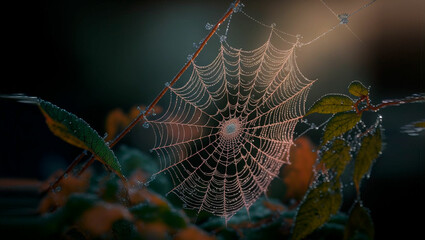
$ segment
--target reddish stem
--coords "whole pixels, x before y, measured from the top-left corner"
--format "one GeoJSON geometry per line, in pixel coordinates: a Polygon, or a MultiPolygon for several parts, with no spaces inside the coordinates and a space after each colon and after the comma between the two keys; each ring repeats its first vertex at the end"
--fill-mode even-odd
{"type": "Polygon", "coordinates": [[[93,163],[95,159],[96,158],[92,155],[89,159],[88,162],[87,161],[79,172],[78,175],[79,176],[93,163]]]}
{"type": "Polygon", "coordinates": [[[374,105],[370,103],[370,101],[369,96],[362,96],[354,105],[357,114],[361,114],[365,111],[378,111],[378,110],[388,106],[399,105],[403,104],[416,102],[425,101],[425,96],[416,97],[410,98],[412,97],[399,100],[392,100],[383,102],[377,105],[374,105]],[[366,100],[366,107],[360,110],[358,107],[359,104],[366,100]]]}
{"type": "Polygon", "coordinates": [[[78,163],[80,163],[83,158],[87,155],[87,151],[83,151],[80,155],[75,158],[73,162],[72,162],[61,176],[55,180],[55,182],[51,185],[49,187],[46,191],[50,191],[51,189],[55,189],[58,185],[60,181],[64,178],[64,176],[68,174],[69,175],[70,173],[78,163]]]}
{"type": "Polygon", "coordinates": [[[230,8],[226,14],[218,21],[210,32],[193,55],[190,60],[186,63],[173,79],[168,86],[165,87],[158,95],[148,107],[145,112],[141,112],[118,136],[110,143],[110,147],[112,147],[122,139],[136,124],[147,116],[151,114],[151,111],[165,94],[168,90],[171,87],[175,84],[191,64],[196,58],[212,36],[217,30],[220,25],[232,14],[234,9],[238,6],[240,0],[237,0],[232,8],[230,8]]]}
{"type": "MultiPolygon", "coordinates": [[[[135,127],[137,123],[144,119],[151,114],[151,111],[165,94],[179,79],[197,57],[209,40],[214,34],[217,30],[220,25],[232,14],[234,10],[239,4],[241,0],[236,0],[232,8],[230,8],[227,12],[215,25],[210,32],[203,41],[197,50],[190,59],[182,68],[173,79],[168,86],[165,87],[152,102],[148,107],[145,112],[141,112],[118,136],[116,136],[114,140],[110,142],[109,147],[111,148],[115,145],[128,133],[135,127]]],[[[83,172],[93,163],[95,158],[92,156],[86,164],[82,168],[78,175],[79,175],[83,172]]],[[[68,167],[67,171],[71,171],[79,161],[76,164],[75,161],[68,167]]],[[[54,184],[56,186],[63,177],[62,175],[54,184]]]]}

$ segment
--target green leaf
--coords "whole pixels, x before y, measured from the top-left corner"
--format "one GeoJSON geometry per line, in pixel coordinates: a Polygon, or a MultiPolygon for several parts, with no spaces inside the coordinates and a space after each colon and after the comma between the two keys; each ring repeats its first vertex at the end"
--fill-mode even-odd
{"type": "Polygon", "coordinates": [[[349,162],[351,159],[350,152],[350,148],[345,141],[340,139],[336,139],[333,143],[329,150],[325,151],[322,156],[321,161],[321,162],[325,164],[326,168],[329,169],[333,170],[336,174],[336,178],[339,178],[340,176],[344,171],[346,166],[349,162]]]}
{"type": "Polygon", "coordinates": [[[360,187],[360,183],[363,177],[370,169],[374,160],[380,155],[382,147],[382,140],[381,131],[378,126],[374,132],[364,137],[361,142],[361,145],[356,157],[355,162],[353,178],[354,184],[358,192],[360,187]]]}
{"type": "Polygon", "coordinates": [[[322,182],[314,188],[310,188],[303,201],[299,207],[292,233],[292,240],[302,239],[327,222],[331,217],[333,215],[337,213],[342,202],[342,195],[339,181],[334,182],[322,182]]]}
{"type": "Polygon", "coordinates": [[[345,229],[344,236],[344,240],[361,239],[367,239],[372,240],[374,237],[374,229],[373,222],[369,213],[368,209],[364,208],[358,200],[353,206],[350,212],[350,215],[345,229]]]}
{"type": "Polygon", "coordinates": [[[316,101],[306,114],[307,115],[311,114],[312,113],[331,114],[335,113],[348,111],[353,110],[353,107],[354,103],[352,99],[345,95],[335,94],[331,94],[333,95],[327,95],[323,96],[320,100],[316,101]]]}
{"type": "Polygon", "coordinates": [[[344,112],[342,113],[338,113],[333,116],[329,121],[326,126],[322,142],[322,146],[326,144],[327,142],[335,137],[339,136],[343,134],[351,129],[360,121],[361,117],[361,116],[354,112],[344,112]]]}
{"type": "Polygon", "coordinates": [[[112,170],[119,176],[122,178],[121,166],[113,151],[108,146],[95,130],[89,126],[89,124],[82,119],[71,113],[66,111],[51,103],[38,98],[38,105],[46,120],[46,123],[53,134],[72,145],[88,150],[100,161],[112,170]]]}
{"type": "Polygon", "coordinates": [[[369,92],[368,90],[361,82],[357,81],[353,81],[349,86],[348,89],[351,94],[358,97],[367,96],[369,92]]]}

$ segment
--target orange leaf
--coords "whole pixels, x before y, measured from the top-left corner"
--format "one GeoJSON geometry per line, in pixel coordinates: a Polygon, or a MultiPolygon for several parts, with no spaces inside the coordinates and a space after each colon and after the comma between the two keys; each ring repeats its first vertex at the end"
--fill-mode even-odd
{"type": "Polygon", "coordinates": [[[313,152],[314,148],[313,144],[311,143],[309,139],[305,137],[301,137],[295,141],[295,145],[291,147],[290,152],[290,160],[291,164],[286,166],[283,171],[283,180],[287,187],[286,198],[293,198],[299,200],[301,200],[304,195],[309,187],[313,172],[313,166],[315,162],[317,157],[317,153],[313,152]]]}

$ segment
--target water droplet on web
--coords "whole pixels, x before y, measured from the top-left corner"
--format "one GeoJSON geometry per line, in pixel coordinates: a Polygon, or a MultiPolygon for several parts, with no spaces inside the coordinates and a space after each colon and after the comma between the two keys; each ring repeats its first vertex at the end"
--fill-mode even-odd
{"type": "Polygon", "coordinates": [[[67,178],[68,176],[68,174],[66,172],[63,176],[63,178],[67,178]]]}
{"type": "Polygon", "coordinates": [[[209,23],[208,24],[207,22],[205,26],[206,30],[211,30],[213,27],[213,25],[209,23]]]}
{"type": "MultiPolygon", "coordinates": [[[[244,4],[240,3],[235,7],[234,7],[233,12],[236,13],[240,12],[241,10],[244,6],[244,4]]],[[[234,6],[233,4],[232,2],[232,6],[234,6]]]]}
{"type": "Polygon", "coordinates": [[[149,128],[149,126],[150,126],[148,122],[144,122],[142,126],[145,128],[149,128]]]}
{"type": "Polygon", "coordinates": [[[340,24],[346,24],[349,22],[348,18],[350,16],[346,13],[342,13],[344,14],[339,14],[338,17],[340,20],[340,24]]]}
{"type": "Polygon", "coordinates": [[[153,151],[153,149],[150,149],[149,152],[152,153],[153,151]]]}
{"type": "Polygon", "coordinates": [[[273,28],[277,27],[276,26],[276,23],[272,23],[271,26],[273,28]]]}
{"type": "Polygon", "coordinates": [[[157,115],[154,109],[152,109],[152,116],[156,116],[157,115]]]}
{"type": "Polygon", "coordinates": [[[187,60],[190,61],[192,60],[193,56],[193,54],[189,54],[187,57],[187,60]]]}
{"type": "Polygon", "coordinates": [[[220,38],[220,42],[225,42],[227,38],[227,36],[225,35],[221,35],[220,38]]]}

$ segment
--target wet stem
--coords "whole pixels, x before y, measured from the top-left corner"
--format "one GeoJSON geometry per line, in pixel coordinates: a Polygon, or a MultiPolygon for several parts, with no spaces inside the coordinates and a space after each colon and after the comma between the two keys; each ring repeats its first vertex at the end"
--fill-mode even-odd
{"type": "Polygon", "coordinates": [[[368,95],[364,96],[361,96],[356,102],[353,106],[357,114],[360,115],[364,112],[367,111],[373,111],[375,112],[385,107],[390,106],[396,106],[408,103],[421,102],[425,101],[425,96],[413,97],[412,97],[401,99],[388,100],[377,105],[375,105],[371,104],[370,99],[368,95]],[[365,107],[360,109],[359,105],[363,102],[365,102],[366,106],[365,107]]]}
{"type": "MultiPolygon", "coordinates": [[[[190,59],[182,68],[168,85],[162,90],[145,111],[140,113],[124,130],[109,143],[109,147],[111,148],[114,146],[127,134],[137,125],[137,123],[145,121],[146,117],[152,114],[152,110],[169,89],[175,84],[196,58],[202,50],[209,40],[214,34],[217,30],[220,25],[232,14],[234,10],[239,4],[241,0],[236,0],[232,7],[228,10],[224,16],[216,23],[207,36],[190,59]]],[[[47,191],[54,189],[58,186],[60,181],[76,167],[86,155],[86,151],[85,151],[75,158],[75,159],[62,175],[52,184],[50,186],[47,191]]],[[[77,175],[80,175],[94,162],[95,158],[93,154],[92,154],[88,161],[87,161],[77,175]]],[[[120,178],[125,182],[125,178],[120,178]]]]}

